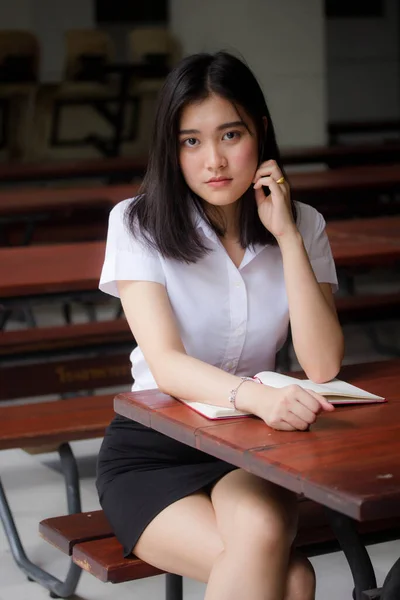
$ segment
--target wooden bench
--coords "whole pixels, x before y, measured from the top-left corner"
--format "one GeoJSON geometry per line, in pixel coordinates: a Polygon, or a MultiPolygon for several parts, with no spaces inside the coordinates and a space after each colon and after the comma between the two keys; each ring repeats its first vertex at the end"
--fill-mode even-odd
{"type": "MultiPolygon", "coordinates": [[[[102,510],[96,511],[44,519],[39,526],[39,532],[42,538],[72,558],[74,563],[103,582],[118,583],[159,575],[162,571],[133,556],[124,559],[122,547],[116,538],[102,510]]],[[[322,506],[299,496],[299,528],[295,546],[309,557],[340,549],[329,523],[329,516],[322,506]]],[[[400,535],[400,517],[393,519],[382,519],[370,522],[357,524],[357,529],[365,543],[379,542],[383,539],[394,539],[400,535]]],[[[167,574],[166,600],[182,600],[182,579],[175,575],[167,574]]]]}
{"type": "MultiPolygon", "coordinates": [[[[132,381],[129,359],[129,351],[135,344],[126,320],[120,319],[115,321],[77,324],[62,327],[29,329],[0,333],[0,400],[8,400],[17,398],[55,393],[68,393],[101,387],[125,385],[128,390],[132,381]],[[114,346],[114,353],[105,353],[110,351],[114,346]]],[[[62,470],[66,484],[68,511],[72,513],[81,513],[78,469],[69,442],[76,440],[84,440],[103,436],[106,427],[113,417],[113,393],[108,394],[79,396],[62,400],[0,406],[0,450],[19,448],[41,451],[57,450],[60,456],[62,470]]],[[[30,561],[26,555],[14,521],[13,515],[0,479],[0,514],[13,556],[17,564],[28,576],[50,590],[54,597],[67,597],[73,593],[78,582],[81,570],[72,563],[64,583],[30,561]]]]}
{"type": "Polygon", "coordinates": [[[37,328],[0,332],[0,401],[17,398],[55,393],[63,394],[85,390],[131,383],[129,355],[134,346],[135,342],[126,320],[122,318],[114,320],[94,322],[53,327],[37,328]]]}
{"type": "MultiPolygon", "coordinates": [[[[69,513],[81,513],[81,504],[77,464],[69,444],[70,441],[102,437],[106,427],[113,417],[113,394],[99,396],[79,397],[65,401],[43,402],[13,406],[0,406],[0,450],[25,447],[36,447],[51,443],[57,444],[61,462],[61,467],[65,480],[69,513]]],[[[67,597],[73,593],[79,580],[82,569],[71,563],[65,582],[59,580],[31,561],[27,556],[17,530],[10,505],[0,479],[0,508],[3,525],[15,562],[29,578],[36,581],[51,591],[52,597],[67,597]]]]}
{"type": "Polygon", "coordinates": [[[399,317],[400,301],[400,293],[386,293],[384,294],[352,295],[334,298],[339,319],[342,324],[350,323],[369,322],[376,320],[393,319],[399,317]]]}

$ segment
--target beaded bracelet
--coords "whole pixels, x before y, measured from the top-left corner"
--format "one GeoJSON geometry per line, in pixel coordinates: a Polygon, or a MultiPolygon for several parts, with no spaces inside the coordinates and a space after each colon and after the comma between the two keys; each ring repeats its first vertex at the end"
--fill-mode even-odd
{"type": "Polygon", "coordinates": [[[241,381],[240,382],[235,389],[231,390],[229,397],[229,402],[232,403],[233,407],[237,410],[238,410],[236,406],[236,396],[239,389],[242,384],[246,381],[255,381],[255,379],[251,377],[240,377],[241,381]]]}

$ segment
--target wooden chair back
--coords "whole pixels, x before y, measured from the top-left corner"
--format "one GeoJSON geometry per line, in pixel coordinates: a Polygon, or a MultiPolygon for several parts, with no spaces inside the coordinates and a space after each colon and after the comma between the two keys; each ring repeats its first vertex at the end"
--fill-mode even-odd
{"type": "Polygon", "coordinates": [[[68,81],[75,81],[84,78],[84,71],[88,73],[90,79],[90,71],[95,72],[99,71],[102,65],[114,59],[115,55],[115,51],[114,46],[110,37],[106,32],[95,29],[69,30],[65,32],[65,56],[64,79],[68,81]]]}
{"type": "Polygon", "coordinates": [[[37,81],[39,72],[40,54],[40,47],[38,39],[32,32],[23,30],[4,30],[0,32],[0,81],[2,84],[7,83],[21,83],[37,81]]]}

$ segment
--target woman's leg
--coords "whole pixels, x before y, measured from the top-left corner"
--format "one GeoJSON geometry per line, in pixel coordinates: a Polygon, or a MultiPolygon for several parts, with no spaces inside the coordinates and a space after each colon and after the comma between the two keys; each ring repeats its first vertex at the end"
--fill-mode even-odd
{"type": "Polygon", "coordinates": [[[223,549],[221,538],[217,528],[215,513],[209,497],[206,493],[199,492],[181,499],[168,506],[156,516],[146,528],[133,549],[133,553],[146,562],[168,572],[174,573],[204,582],[207,582],[213,564],[223,549]]]}
{"type": "MultiPolygon", "coordinates": [[[[167,507],[147,526],[133,550],[134,554],[143,560],[165,571],[185,576],[206,583],[224,550],[221,534],[218,528],[214,508],[208,495],[200,492],[184,498],[167,507]]],[[[312,566],[292,554],[289,564],[285,600],[314,600],[314,584],[312,566]]],[[[229,597],[229,594],[223,595],[229,586],[230,573],[227,573],[228,580],[221,583],[220,598],[229,597]]],[[[232,565],[233,573],[242,573],[240,560],[232,565]]],[[[224,480],[226,476],[214,486],[213,494],[224,480]]],[[[263,568],[267,569],[267,561],[263,562],[263,568]]],[[[225,520],[229,528],[229,519],[225,520]]],[[[222,501],[218,504],[223,507],[222,501]]]]}
{"type": "Polygon", "coordinates": [[[313,578],[304,576],[304,564],[291,558],[291,547],[296,534],[297,522],[297,500],[295,495],[258,477],[239,469],[229,473],[219,480],[212,490],[211,498],[215,511],[218,529],[221,535],[224,550],[217,558],[212,569],[207,587],[206,600],[241,600],[246,597],[255,600],[313,599],[313,578]]]}
{"type": "Polygon", "coordinates": [[[284,598],[286,600],[315,600],[315,589],[316,585],[315,578],[315,572],[310,562],[306,557],[292,551],[289,567],[286,591],[284,598]]]}

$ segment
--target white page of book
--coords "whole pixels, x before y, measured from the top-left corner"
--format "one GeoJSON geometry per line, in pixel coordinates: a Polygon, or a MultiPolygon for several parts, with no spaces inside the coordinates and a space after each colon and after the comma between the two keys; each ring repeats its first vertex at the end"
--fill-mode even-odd
{"type": "Polygon", "coordinates": [[[381,400],[383,398],[366,391],[353,385],[338,379],[333,379],[327,383],[321,384],[316,383],[309,380],[302,380],[274,372],[261,372],[256,375],[263,383],[272,387],[281,388],[290,385],[296,384],[306,389],[311,390],[322,395],[327,396],[332,395],[353,398],[359,398],[375,400],[381,400]]]}

